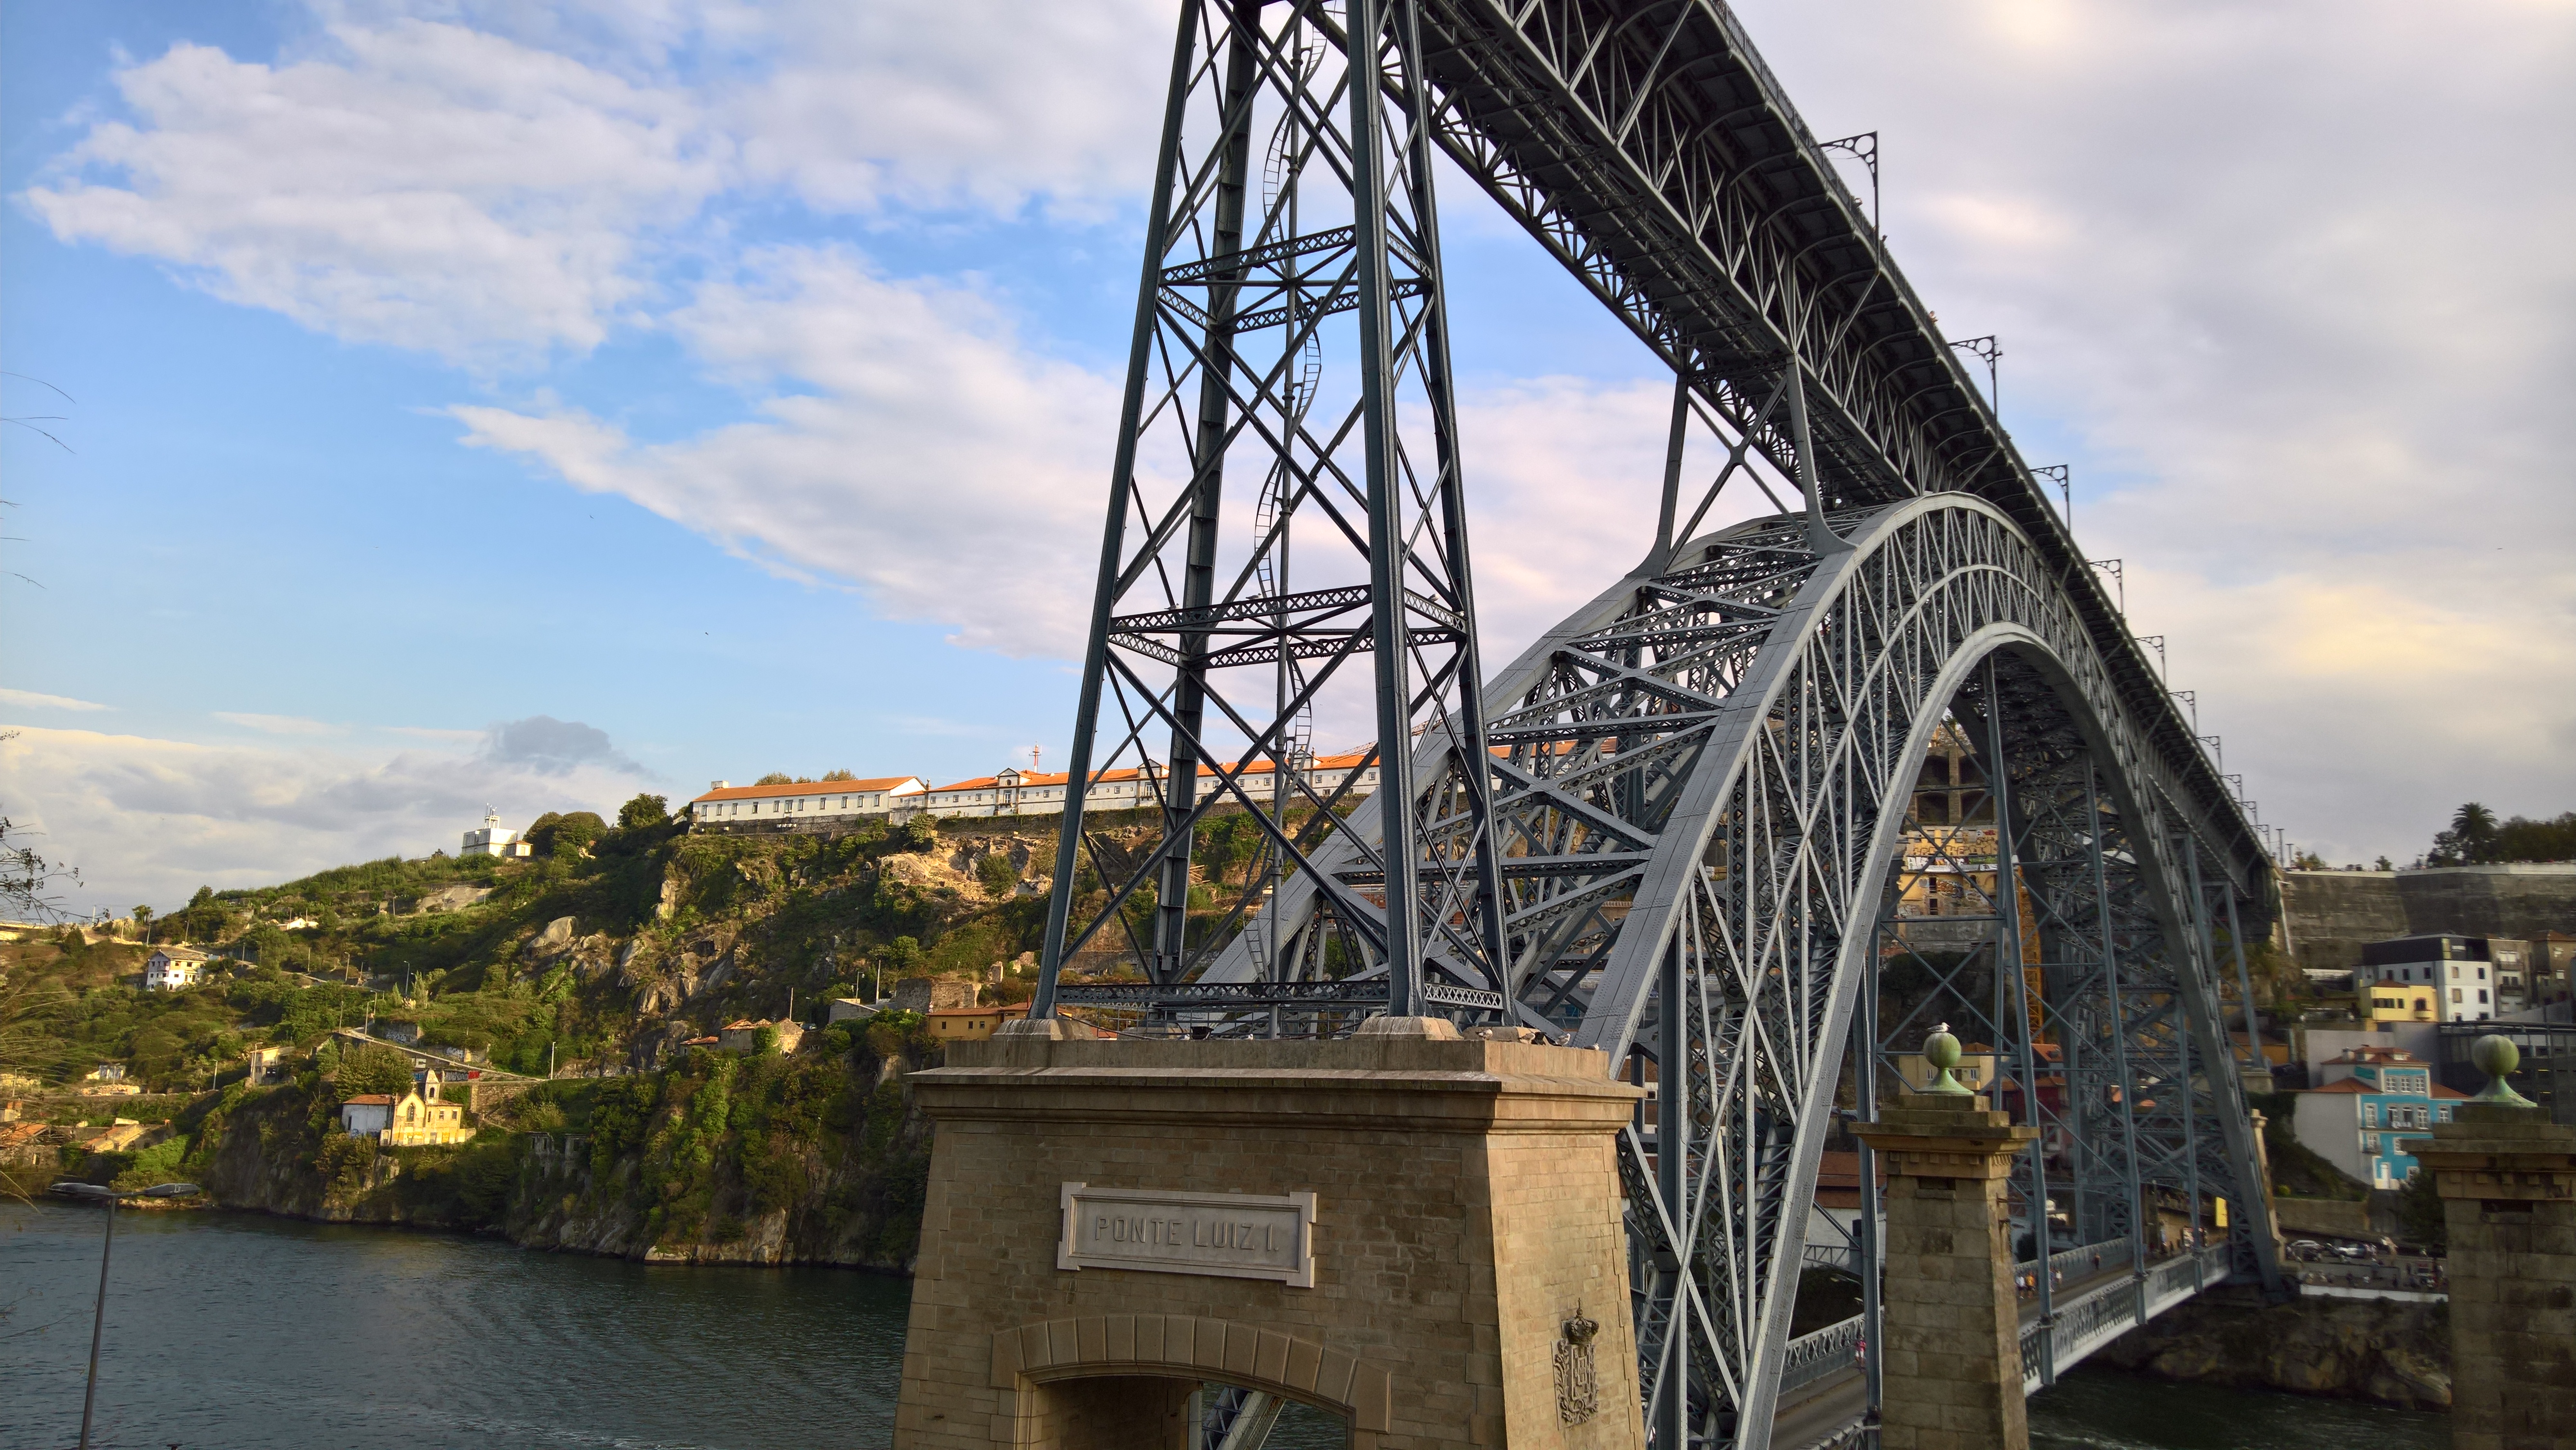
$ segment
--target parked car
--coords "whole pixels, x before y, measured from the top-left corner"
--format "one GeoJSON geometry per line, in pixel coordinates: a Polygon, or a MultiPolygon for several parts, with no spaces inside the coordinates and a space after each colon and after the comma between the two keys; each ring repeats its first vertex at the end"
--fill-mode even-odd
{"type": "Polygon", "coordinates": [[[2286,1245],[2286,1252],[2294,1258],[2305,1260],[2314,1260],[2323,1254],[2324,1250],[2320,1243],[2312,1239],[2302,1239],[2293,1241],[2286,1245]]]}

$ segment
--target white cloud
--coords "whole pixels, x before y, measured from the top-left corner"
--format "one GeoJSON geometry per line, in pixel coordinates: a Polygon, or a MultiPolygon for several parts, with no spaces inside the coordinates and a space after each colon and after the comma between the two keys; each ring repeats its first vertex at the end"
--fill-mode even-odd
{"type": "Polygon", "coordinates": [[[212,712],[212,718],[268,734],[295,736],[317,736],[341,733],[344,727],[301,717],[266,714],[227,712],[212,712]]]}
{"type": "Polygon", "coordinates": [[[1172,8],[1158,0],[1126,0],[1080,5],[1030,5],[1017,0],[851,5],[831,0],[805,0],[766,11],[763,48],[775,67],[718,102],[752,176],[781,180],[808,204],[827,211],[872,211],[888,203],[969,206],[1006,214],[1033,197],[1084,211],[1148,185],[1172,49],[1172,8]]]}
{"type": "Polygon", "coordinates": [[[270,884],[351,861],[458,849],[462,831],[480,822],[487,802],[520,823],[546,810],[592,809],[610,815],[637,783],[602,735],[589,756],[527,758],[510,750],[508,727],[496,727],[481,750],[466,752],[403,751],[380,761],[303,746],[216,746],[141,736],[29,728],[0,744],[0,794],[16,827],[42,833],[45,853],[83,871],[75,909],[181,902],[198,886],[239,887],[270,884]]]}
{"type": "Polygon", "coordinates": [[[0,688],[0,703],[21,707],[79,712],[105,711],[115,707],[69,697],[15,689],[0,688]]]}
{"type": "Polygon", "coordinates": [[[1146,178],[1169,21],[1151,4],[1031,7],[1005,1],[897,6],[353,4],[319,2],[324,23],[312,41],[268,64],[185,41],[113,75],[129,118],[97,121],[18,198],[62,239],[165,262],[198,287],[339,338],[419,350],[485,369],[595,348],[622,321],[644,321],[674,261],[728,251],[732,220],[703,216],[705,203],[729,189],[747,203],[781,187],[823,212],[876,212],[893,203],[1009,214],[1036,197],[1090,213],[1146,178]]]}
{"type": "Polygon", "coordinates": [[[882,278],[846,249],[777,248],[754,254],[739,274],[707,285],[671,322],[702,359],[745,380],[790,385],[760,403],[760,418],[669,444],[642,444],[588,414],[457,406],[468,444],[527,454],[584,491],[619,494],[783,572],[850,580],[887,616],[954,624],[957,642],[1019,656],[1078,651],[1081,585],[1096,548],[1116,406],[1113,385],[1094,374],[1023,349],[1004,316],[975,292],[882,278]]]}
{"type": "Polygon", "coordinates": [[[334,26],[319,53],[270,66],[185,42],[114,77],[135,122],[99,122],[21,198],[60,238],[165,261],[217,296],[279,312],[336,337],[430,351],[455,361],[540,356],[556,346],[586,350],[648,289],[638,261],[655,230],[686,222],[722,181],[731,149],[684,91],[595,71],[577,61],[454,25],[401,20],[380,27],[334,26]]]}

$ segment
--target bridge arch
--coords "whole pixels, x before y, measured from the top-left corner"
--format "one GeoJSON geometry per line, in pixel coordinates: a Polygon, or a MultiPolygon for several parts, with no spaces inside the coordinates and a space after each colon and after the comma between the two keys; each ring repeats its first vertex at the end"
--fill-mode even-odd
{"type": "MultiPolygon", "coordinates": [[[[1886,1071],[1933,1023],[1875,1020],[1879,970],[1907,939],[1896,891],[1915,776],[1938,729],[1968,733],[1995,806],[2007,899],[1977,993],[1945,983],[1964,1037],[1992,1042],[2026,1114],[2054,1131],[2021,1196],[2072,1201],[2079,1243],[2143,1237],[2141,1193],[2227,1197],[2244,1268],[2274,1273],[2255,1145],[2222,1023],[2211,921],[2234,882],[2201,878],[2217,837],[2194,815],[2099,654],[2067,583],[2009,515],[1984,499],[1950,492],[1828,515],[1829,542],[1795,515],[1756,520],[1651,560],[1548,632],[1483,691],[1497,771],[1492,814],[1501,852],[1509,1002],[1520,1021],[1604,1051],[1657,1096],[1623,1144],[1642,1392],[1655,1431],[1762,1445],[1785,1362],[1813,1190],[1841,1090],[1886,1071]],[[2053,1060],[2056,1106],[2042,1104],[2039,1064],[2053,1060]]],[[[1246,937],[1289,942],[1334,927],[1302,880],[1287,882],[1246,937]]],[[[1324,871],[1359,864],[1376,831],[1364,805],[1347,840],[1317,860],[1324,871]]],[[[1258,970],[1239,942],[1204,980],[1254,981],[1258,970]]],[[[1429,966],[1464,988],[1489,982],[1436,956],[1429,966]]]]}
{"type": "Polygon", "coordinates": [[[1351,1426],[1353,1450],[1367,1450],[1390,1428],[1392,1377],[1387,1367],[1292,1334],[1222,1319],[1146,1314],[1114,1314],[1041,1321],[995,1332],[991,1385],[1009,1393],[1000,1414],[1009,1424],[996,1427],[995,1443],[1073,1449],[1096,1442],[1107,1450],[1154,1442],[1152,1433],[1201,1382],[1218,1382],[1315,1406],[1342,1417],[1351,1426]]]}

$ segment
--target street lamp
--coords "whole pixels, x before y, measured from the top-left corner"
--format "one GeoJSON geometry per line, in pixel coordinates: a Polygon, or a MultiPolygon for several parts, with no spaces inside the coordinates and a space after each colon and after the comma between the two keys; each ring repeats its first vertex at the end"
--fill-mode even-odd
{"type": "Polygon", "coordinates": [[[180,1182],[157,1184],[136,1192],[66,1179],[52,1185],[52,1191],[79,1198],[106,1202],[106,1227],[102,1245],[101,1276],[96,1307],[79,1444],[80,1450],[88,1450],[97,1371],[103,1327],[105,1293],[107,1287],[116,1205],[123,1199],[136,1196],[160,1198],[191,1197],[203,1191],[197,1184],[180,1182]]]}

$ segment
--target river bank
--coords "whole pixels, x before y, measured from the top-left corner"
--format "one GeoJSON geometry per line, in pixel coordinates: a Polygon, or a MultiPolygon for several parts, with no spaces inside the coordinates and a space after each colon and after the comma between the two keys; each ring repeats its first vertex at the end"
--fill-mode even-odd
{"type": "Polygon", "coordinates": [[[2281,1305],[2268,1305],[2251,1289],[2220,1288],[2176,1307],[2097,1352],[2092,1362],[2155,1379],[2243,1390],[2262,1390],[2355,1401],[2404,1410],[2447,1410],[2451,1402],[2451,1360],[2447,1302],[2415,1303],[2346,1299],[2310,1294],[2281,1305]]]}
{"type": "Polygon", "coordinates": [[[457,1231],[504,1239],[518,1246],[646,1261],[780,1266],[817,1265],[909,1272],[917,1250],[931,1134],[900,1085],[903,1067],[935,1052],[899,1026],[858,1035],[832,1031],[815,1050],[789,1057],[689,1050],[659,1073],[543,1084],[482,1123],[469,1143],[387,1149],[370,1136],[339,1132],[340,1089],[319,1073],[267,1088],[236,1087],[200,1100],[169,1123],[164,1141],[134,1152],[94,1154],[63,1169],[98,1182],[196,1180],[217,1206],[309,1221],[457,1231]]]}

